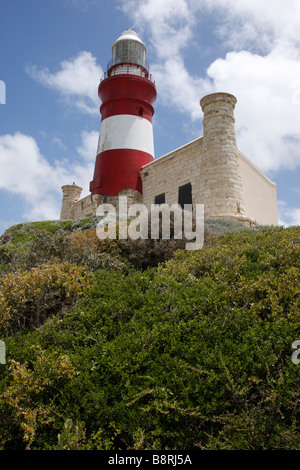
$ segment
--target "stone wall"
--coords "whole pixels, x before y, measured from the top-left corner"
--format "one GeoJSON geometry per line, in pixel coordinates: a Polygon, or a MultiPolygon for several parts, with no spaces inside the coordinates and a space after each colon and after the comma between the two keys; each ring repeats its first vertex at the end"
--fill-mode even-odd
{"type": "Polygon", "coordinates": [[[245,202],[245,213],[249,217],[255,219],[259,225],[278,225],[277,196],[277,188],[275,183],[273,182],[263,173],[244,155],[239,150],[239,155],[240,171],[242,182],[244,202],[245,202]]]}
{"type": "MultiPolygon", "coordinates": [[[[119,196],[127,196],[127,203],[128,209],[133,204],[138,203],[142,203],[142,195],[135,190],[127,189],[120,192],[118,196],[89,195],[83,198],[79,199],[71,196],[79,196],[73,185],[67,185],[63,187],[64,194],[63,201],[63,209],[61,215],[61,220],[74,220],[83,219],[91,216],[96,215],[97,207],[102,204],[112,204],[117,210],[118,208],[119,196]]],[[[81,194],[81,188],[79,188],[81,194]]]]}
{"type": "Polygon", "coordinates": [[[96,211],[99,204],[102,204],[104,199],[103,196],[97,195],[92,196],[91,194],[74,203],[71,210],[70,217],[71,220],[74,220],[86,218],[92,216],[96,214],[96,211]]]}
{"type": "Polygon", "coordinates": [[[143,202],[149,210],[154,201],[155,196],[165,193],[165,203],[171,205],[178,202],[178,195],[179,187],[191,182],[192,186],[192,192],[193,204],[199,203],[200,194],[199,189],[199,183],[201,175],[201,171],[202,137],[201,137],[159,158],[143,167],[140,173],[143,184],[143,202]]]}

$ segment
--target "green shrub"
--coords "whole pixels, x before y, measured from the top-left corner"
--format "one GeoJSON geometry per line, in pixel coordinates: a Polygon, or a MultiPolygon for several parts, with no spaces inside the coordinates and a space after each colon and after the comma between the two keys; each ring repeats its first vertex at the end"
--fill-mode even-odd
{"type": "MultiPolygon", "coordinates": [[[[172,258],[173,254],[180,249],[184,250],[188,240],[185,238],[184,231],[184,227],[183,218],[181,227],[182,233],[182,238],[178,239],[175,236],[175,217],[173,212],[170,213],[170,228],[169,239],[163,238],[162,227],[162,215],[160,214],[159,220],[158,239],[152,239],[151,234],[151,213],[148,217],[148,238],[144,239],[140,238],[136,240],[129,237],[124,240],[120,240],[119,242],[123,255],[137,268],[145,269],[148,267],[157,267],[159,263],[162,263],[172,258]]],[[[195,230],[195,221],[193,220],[192,228],[195,230]]]]}
{"type": "MultiPolygon", "coordinates": [[[[29,444],[31,449],[54,449],[59,448],[128,450],[132,449],[173,450],[233,450],[300,449],[299,424],[299,366],[292,362],[292,343],[300,337],[300,227],[245,230],[239,233],[229,233],[212,239],[204,249],[192,252],[178,251],[164,264],[156,268],[129,271],[100,269],[93,272],[93,281],[75,307],[61,316],[54,316],[35,331],[18,333],[6,338],[7,358],[16,362],[25,379],[15,394],[16,381],[9,367],[4,366],[0,386],[0,446],[4,449],[22,448],[29,444]],[[60,357],[67,357],[72,374],[63,376],[58,363],[60,357]],[[5,394],[17,396],[17,408],[9,404],[5,394]],[[42,353],[42,367],[34,351],[37,346],[42,353]],[[22,422],[30,426],[26,440],[22,422]],[[26,421],[17,410],[21,407],[25,411],[26,421]],[[38,394],[35,387],[43,388],[38,394]]],[[[85,239],[80,236],[74,239],[79,251],[85,249],[85,239]]]]}
{"type": "Polygon", "coordinates": [[[18,271],[3,276],[0,280],[0,330],[2,334],[7,334],[8,331],[13,332],[27,328],[35,328],[42,324],[49,316],[59,312],[65,306],[72,304],[77,297],[85,294],[90,287],[90,280],[91,276],[87,273],[86,269],[77,267],[68,263],[63,264],[44,265],[40,268],[33,268],[28,271],[18,271]]]}
{"type": "Polygon", "coordinates": [[[119,247],[115,240],[107,240],[101,241],[97,236],[95,230],[89,229],[85,229],[69,233],[65,232],[54,234],[43,231],[38,231],[35,235],[35,239],[28,245],[26,255],[22,255],[24,269],[29,269],[33,267],[38,267],[44,264],[69,262],[74,264],[87,266],[89,269],[94,270],[104,267],[114,269],[128,270],[125,260],[121,256],[119,247]]]}
{"type": "Polygon", "coordinates": [[[29,367],[27,363],[21,364],[14,360],[9,360],[9,372],[11,376],[10,384],[6,389],[3,396],[11,421],[19,427],[22,433],[22,440],[26,445],[26,449],[30,449],[35,437],[36,431],[39,426],[44,426],[55,421],[55,413],[53,399],[50,404],[47,399],[47,395],[52,389],[57,397],[57,392],[64,382],[70,380],[73,376],[75,372],[74,368],[71,363],[68,356],[44,351],[39,347],[35,347],[36,356],[33,369],[29,367]]]}

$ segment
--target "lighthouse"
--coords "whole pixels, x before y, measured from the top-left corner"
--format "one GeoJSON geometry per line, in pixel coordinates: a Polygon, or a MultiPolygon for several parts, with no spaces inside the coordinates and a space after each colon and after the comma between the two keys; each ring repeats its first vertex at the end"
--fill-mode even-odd
{"type": "Polygon", "coordinates": [[[90,190],[93,195],[117,196],[121,191],[129,189],[142,194],[142,182],[140,176],[140,171],[143,166],[154,160],[154,152],[152,119],[154,112],[153,104],[156,98],[156,89],[154,81],[149,72],[149,67],[146,61],[146,47],[134,30],[125,30],[111,47],[112,57],[98,87],[98,94],[101,101],[100,111],[101,121],[96,160],[93,179],[90,183],[90,190]]]}

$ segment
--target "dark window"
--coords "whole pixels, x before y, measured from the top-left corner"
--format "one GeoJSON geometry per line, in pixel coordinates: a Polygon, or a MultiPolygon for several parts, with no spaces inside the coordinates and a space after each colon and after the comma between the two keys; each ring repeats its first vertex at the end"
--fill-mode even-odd
{"type": "Polygon", "coordinates": [[[159,204],[164,204],[165,202],[165,193],[155,196],[155,199],[154,204],[161,205],[159,204]]]}
{"type": "Polygon", "coordinates": [[[192,204],[192,187],[191,183],[189,183],[179,187],[178,198],[178,202],[179,204],[182,208],[183,209],[185,204],[192,204]]]}

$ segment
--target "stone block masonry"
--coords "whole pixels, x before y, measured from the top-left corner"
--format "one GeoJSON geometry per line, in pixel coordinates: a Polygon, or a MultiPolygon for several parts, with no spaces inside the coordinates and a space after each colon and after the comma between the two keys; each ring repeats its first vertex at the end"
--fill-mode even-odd
{"type": "Polygon", "coordinates": [[[109,196],[94,194],[96,195],[89,195],[80,199],[82,188],[74,184],[72,185],[66,185],[62,187],[63,193],[62,211],[61,212],[60,220],[78,220],[96,215],[97,207],[101,204],[111,204],[118,209],[119,196],[127,196],[127,202],[128,208],[133,204],[142,203],[142,195],[137,191],[129,189],[127,190],[123,190],[116,196],[109,196]]]}
{"type": "Polygon", "coordinates": [[[60,220],[68,220],[73,219],[72,215],[72,209],[74,205],[80,198],[81,193],[83,188],[79,187],[81,186],[76,186],[75,182],[71,185],[66,185],[62,186],[63,197],[62,202],[62,206],[61,211],[60,220]]]}
{"type": "Polygon", "coordinates": [[[200,180],[201,171],[200,164],[200,157],[202,153],[202,137],[191,142],[150,163],[142,168],[141,175],[143,186],[143,202],[149,210],[151,206],[155,201],[155,197],[161,194],[165,194],[165,203],[171,205],[178,202],[178,195],[179,187],[189,183],[192,185],[192,200],[193,204],[199,203],[200,194],[198,181],[200,180]]]}
{"type": "Polygon", "coordinates": [[[200,102],[204,115],[203,122],[203,143],[202,154],[200,158],[201,172],[201,177],[199,183],[199,197],[205,208],[205,217],[240,217],[244,215],[245,211],[245,206],[243,195],[242,181],[240,175],[238,151],[236,142],[235,123],[233,112],[237,100],[233,95],[226,93],[217,93],[206,96],[200,102]]]}

